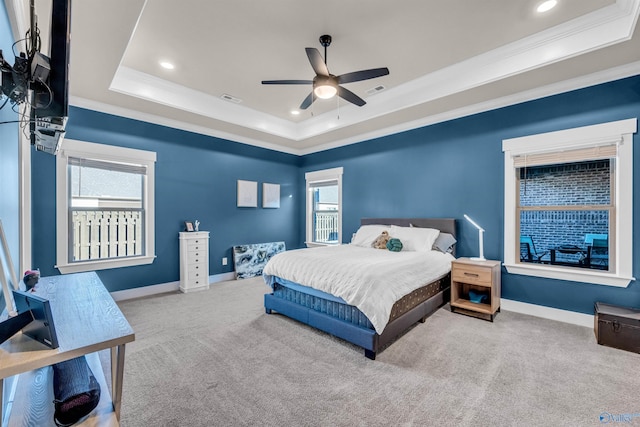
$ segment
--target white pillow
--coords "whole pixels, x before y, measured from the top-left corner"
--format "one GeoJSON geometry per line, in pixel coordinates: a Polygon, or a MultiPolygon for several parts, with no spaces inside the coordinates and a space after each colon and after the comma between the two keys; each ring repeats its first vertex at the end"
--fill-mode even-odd
{"type": "Polygon", "coordinates": [[[364,247],[370,247],[375,239],[382,234],[383,231],[389,231],[390,227],[387,225],[371,224],[373,225],[362,225],[355,234],[352,239],[351,244],[364,247]]]}
{"type": "Polygon", "coordinates": [[[440,233],[439,230],[430,228],[408,227],[403,227],[392,225],[389,233],[391,238],[397,238],[402,242],[403,246],[402,251],[416,251],[427,252],[431,251],[434,243],[440,233]]]}

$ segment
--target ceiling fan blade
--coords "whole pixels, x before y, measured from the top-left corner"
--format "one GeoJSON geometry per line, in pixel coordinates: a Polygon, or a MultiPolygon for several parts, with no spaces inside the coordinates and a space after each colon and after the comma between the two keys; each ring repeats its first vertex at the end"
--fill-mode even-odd
{"type": "Polygon", "coordinates": [[[304,100],[300,106],[300,109],[303,110],[307,109],[313,102],[315,99],[314,95],[313,97],[313,92],[311,92],[304,100]]]}
{"type": "Polygon", "coordinates": [[[340,86],[338,86],[338,95],[342,98],[358,106],[362,106],[366,104],[366,102],[355,94],[347,89],[344,88],[340,86]]]}
{"type": "Polygon", "coordinates": [[[314,71],[317,75],[325,76],[329,76],[329,71],[319,51],[315,48],[305,48],[308,58],[312,67],[314,71]]]}
{"type": "Polygon", "coordinates": [[[314,82],[311,80],[264,80],[263,79],[262,84],[275,84],[294,85],[298,85],[311,84],[314,82]]]}
{"type": "Polygon", "coordinates": [[[388,68],[384,67],[385,68],[380,68],[364,70],[347,73],[342,75],[338,76],[338,80],[339,84],[361,81],[383,76],[389,74],[388,68]]]}

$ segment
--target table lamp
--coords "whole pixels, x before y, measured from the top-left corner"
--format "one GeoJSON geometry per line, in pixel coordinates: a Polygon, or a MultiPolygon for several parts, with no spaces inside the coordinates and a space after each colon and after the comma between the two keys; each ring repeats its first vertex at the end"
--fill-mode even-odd
{"type": "Polygon", "coordinates": [[[472,257],[469,259],[476,261],[482,261],[486,260],[484,256],[483,249],[483,234],[485,230],[481,227],[466,214],[464,214],[464,218],[468,221],[475,227],[478,229],[479,235],[479,256],[477,257],[472,257]]]}

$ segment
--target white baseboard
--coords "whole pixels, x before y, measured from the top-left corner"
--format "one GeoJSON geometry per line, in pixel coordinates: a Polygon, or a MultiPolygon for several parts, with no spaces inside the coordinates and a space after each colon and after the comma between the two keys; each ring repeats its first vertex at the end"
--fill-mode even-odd
{"type": "Polygon", "coordinates": [[[594,316],[586,314],[537,305],[501,298],[501,309],[505,310],[558,321],[586,327],[593,328],[594,324],[594,316]]]}
{"type": "MultiPolygon", "coordinates": [[[[121,301],[136,298],[144,297],[163,293],[176,292],[179,290],[180,281],[172,282],[154,285],[145,286],[126,290],[110,292],[112,297],[115,301],[121,301]]],[[[233,280],[235,279],[235,272],[230,272],[209,276],[209,283],[211,284],[224,281],[233,280]]]]}

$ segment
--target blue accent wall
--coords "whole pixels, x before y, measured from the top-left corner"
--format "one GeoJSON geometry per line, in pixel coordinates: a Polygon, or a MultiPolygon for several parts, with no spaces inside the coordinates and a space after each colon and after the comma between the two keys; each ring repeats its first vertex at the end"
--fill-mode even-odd
{"type": "MultiPolygon", "coordinates": [[[[640,117],[640,77],[633,77],[425,127],[365,142],[309,155],[303,157],[299,178],[304,183],[304,172],[340,166],[344,167],[343,184],[343,238],[346,242],[356,230],[362,217],[452,217],[458,219],[459,243],[457,248],[459,256],[478,256],[478,232],[462,215],[466,213],[485,229],[484,242],[485,258],[503,260],[504,186],[504,156],[502,150],[502,140],[517,137],[617,120],[640,117]]],[[[595,301],[640,307],[640,286],[634,281],[627,289],[508,274],[503,269],[502,284],[502,297],[513,300],[573,311],[592,314],[595,301]]],[[[634,136],[634,276],[640,275],[640,246],[637,242],[640,231],[640,134],[634,136]]],[[[299,231],[304,237],[304,223],[299,231]]]]}
{"type": "MultiPolygon", "coordinates": [[[[288,248],[296,248],[300,239],[298,235],[299,221],[304,218],[294,193],[300,185],[298,173],[300,159],[296,156],[276,152],[233,142],[79,108],[71,107],[65,138],[152,151],[157,153],[155,190],[155,242],[157,259],[152,265],[97,271],[100,277],[110,291],[114,291],[179,280],[179,249],[178,232],[184,230],[184,220],[200,221],[200,231],[210,231],[210,275],[233,271],[232,245],[284,240],[288,248]],[[262,199],[262,183],[276,183],[281,185],[281,205],[280,209],[236,208],[237,179],[259,182],[259,207],[262,199]],[[229,265],[222,266],[222,257],[228,257],[229,265]]],[[[33,262],[43,275],[57,275],[55,239],[55,156],[35,151],[32,157],[33,179],[33,262]]]]}
{"type": "MultiPolygon", "coordinates": [[[[319,153],[298,157],[142,122],[72,107],[67,130],[67,138],[155,151],[158,155],[156,170],[156,260],[152,265],[100,271],[99,275],[111,292],[179,280],[178,235],[184,220],[201,220],[201,229],[211,231],[210,272],[216,274],[232,271],[231,245],[284,240],[289,248],[302,246],[304,239],[304,172],[343,166],[343,234],[345,242],[357,228],[361,217],[399,216],[458,217],[459,238],[458,255],[477,255],[477,231],[461,217],[467,213],[485,228],[485,256],[503,260],[503,156],[501,144],[504,139],[640,116],[640,77],[634,77],[475,115],[319,153]],[[237,179],[281,184],[281,209],[237,208],[235,201],[237,179]],[[231,264],[223,268],[221,260],[225,255],[231,264]]],[[[635,282],[625,289],[514,275],[503,272],[503,298],[592,314],[594,301],[640,307],[640,286],[635,282]]],[[[44,275],[59,274],[55,268],[55,157],[34,151],[32,157],[33,208],[32,215],[33,267],[39,267],[44,275]]],[[[18,164],[17,143],[19,128],[17,124],[2,124],[0,128],[0,212],[14,253],[18,252],[18,164]]],[[[634,275],[640,275],[640,246],[637,242],[640,231],[640,136],[634,135],[634,275]]],[[[9,53],[13,42],[5,6],[0,5],[0,48],[9,53]]],[[[5,107],[0,113],[0,121],[16,120],[17,115],[5,107]]]]}
{"type": "MultiPolygon", "coordinates": [[[[19,268],[19,173],[18,143],[19,125],[14,122],[18,120],[18,114],[12,110],[11,102],[7,102],[0,112],[0,215],[14,266],[16,274],[20,275],[19,268]]],[[[8,17],[5,6],[0,7],[0,47],[6,60],[13,65],[12,50],[13,38],[8,17]]],[[[0,106],[8,99],[3,94],[0,98],[0,106]]],[[[0,294],[0,301],[4,298],[0,294]]],[[[0,308],[4,305],[0,303],[0,308]]]]}

